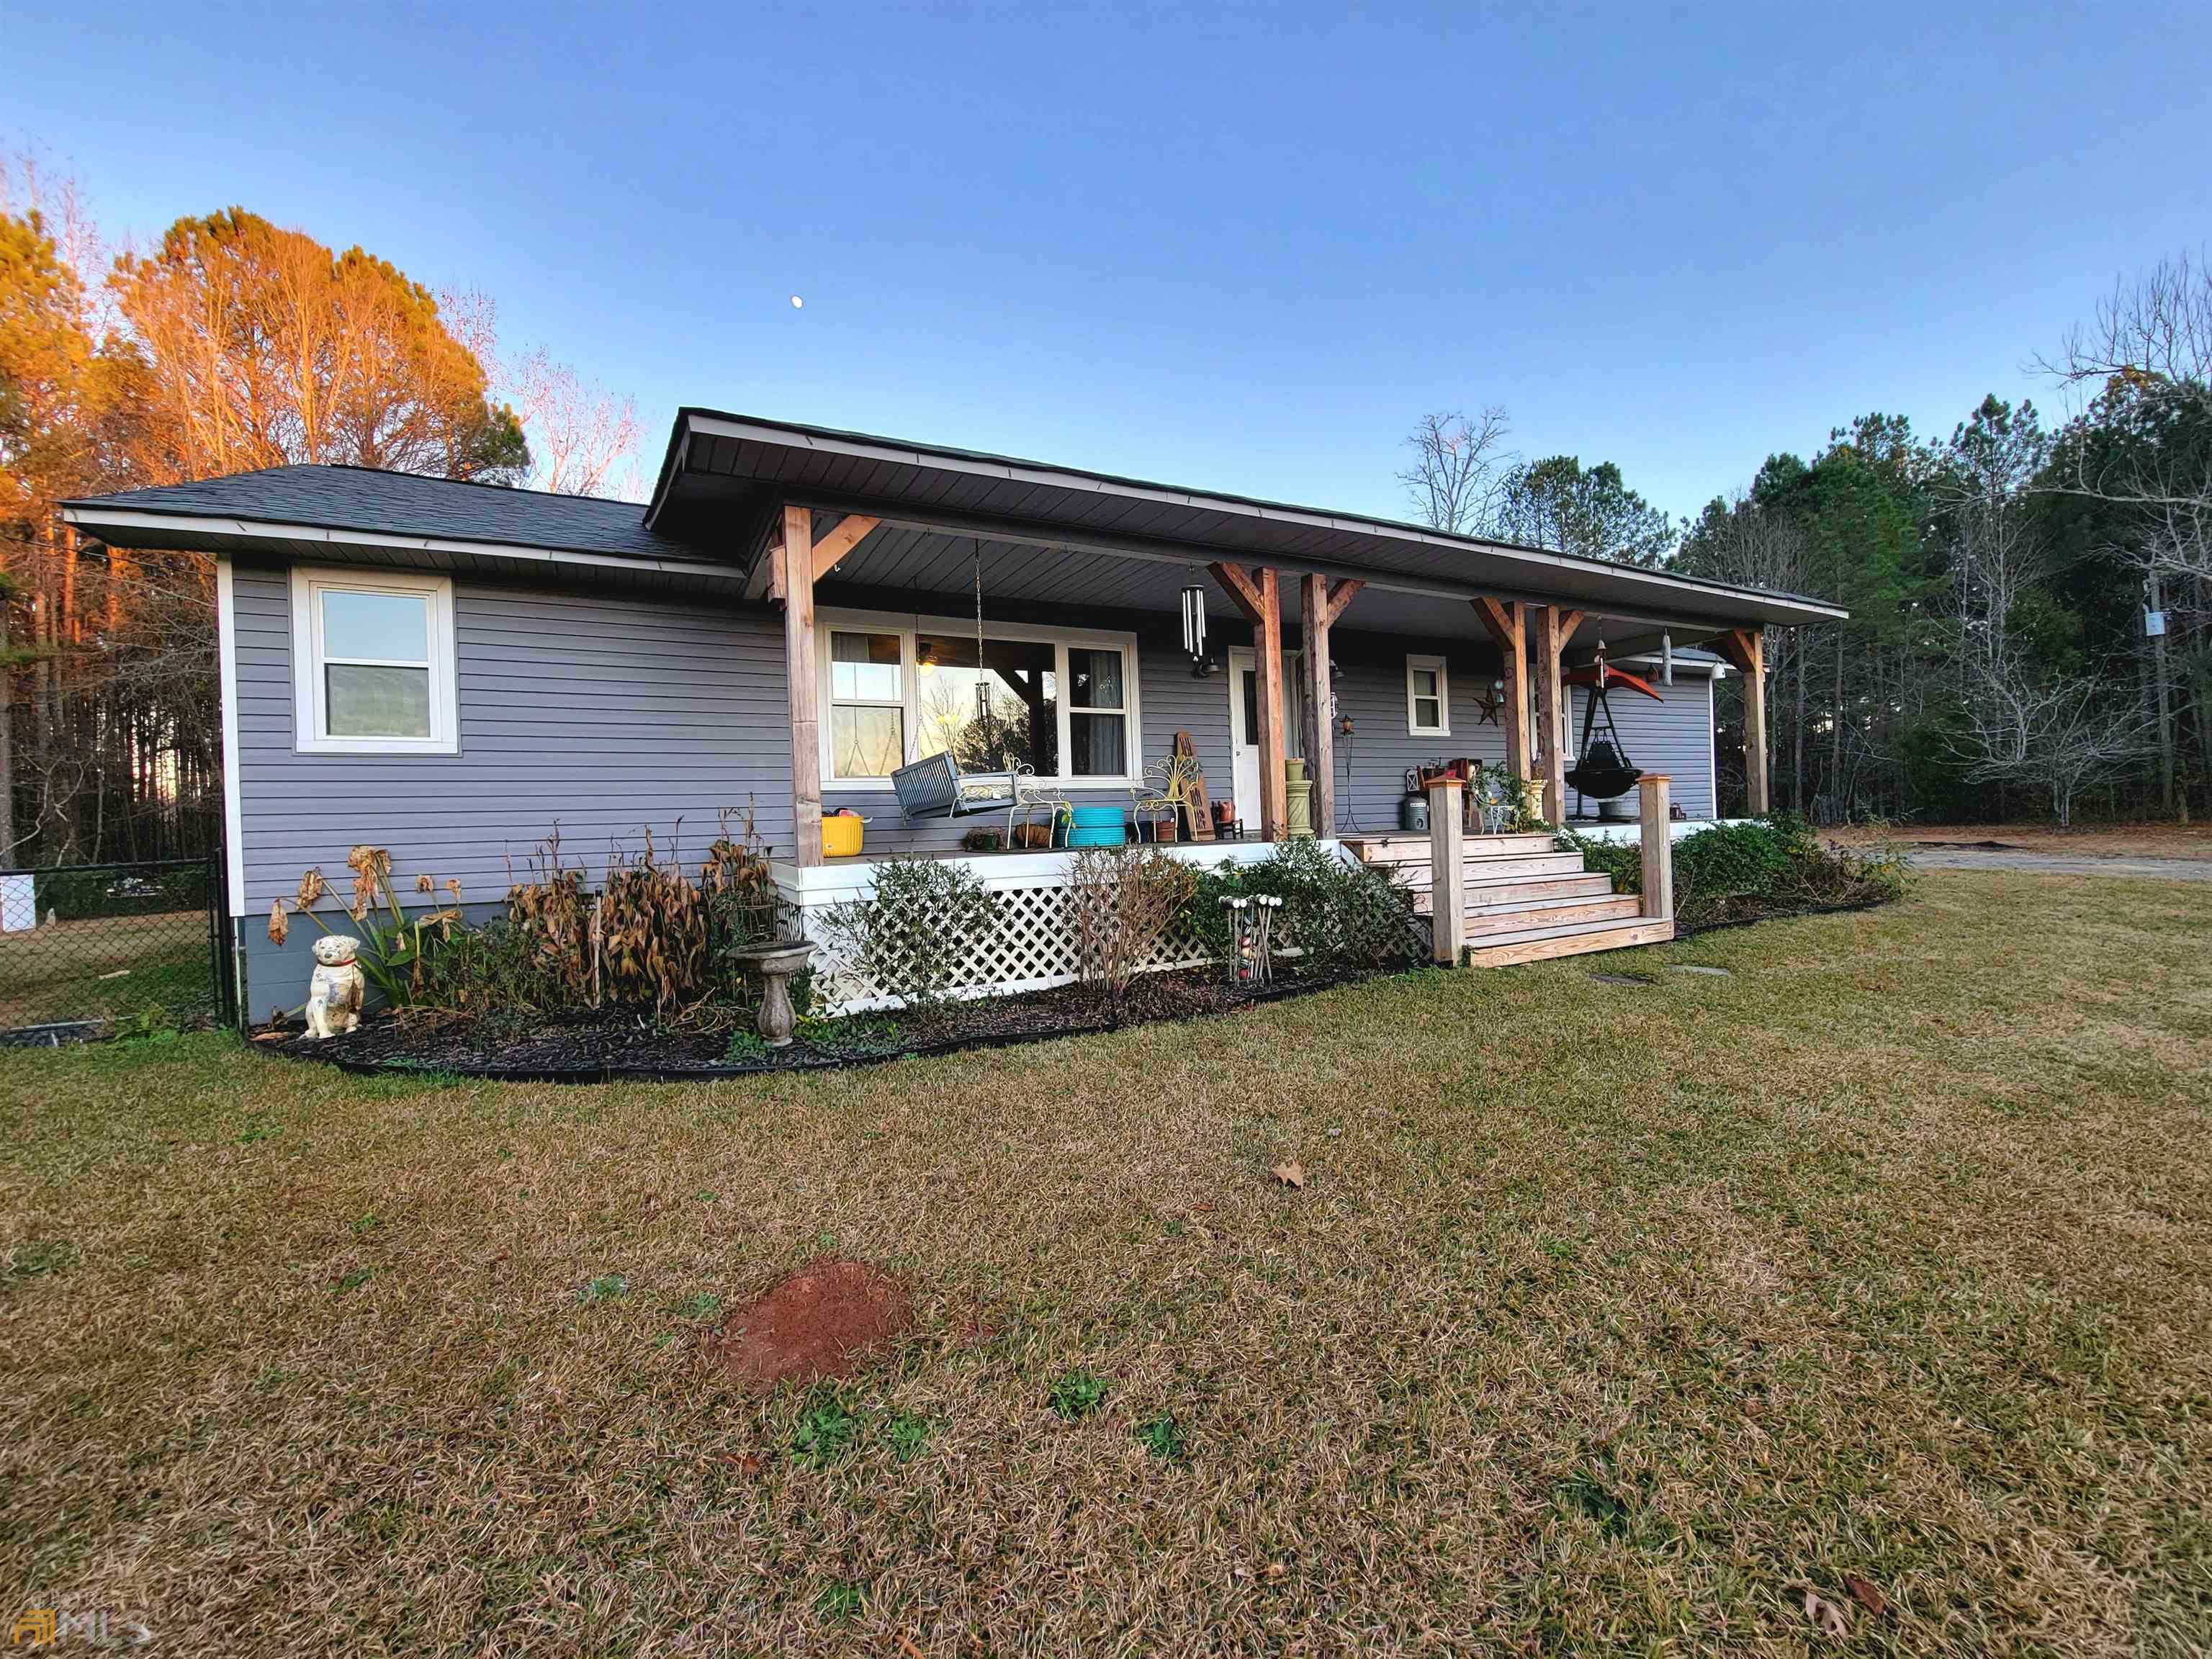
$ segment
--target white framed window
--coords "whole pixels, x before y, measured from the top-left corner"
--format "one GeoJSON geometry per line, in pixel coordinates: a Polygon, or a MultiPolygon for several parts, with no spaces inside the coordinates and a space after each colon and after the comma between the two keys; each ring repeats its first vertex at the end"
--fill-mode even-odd
{"type": "Polygon", "coordinates": [[[1448,672],[1443,657],[1410,655],[1407,659],[1407,699],[1408,735],[1449,735],[1448,672]]]}
{"type": "Polygon", "coordinates": [[[296,747],[302,752],[370,754],[453,754],[459,752],[453,593],[450,578],[426,574],[295,567],[290,574],[296,747]]]}
{"type": "Polygon", "coordinates": [[[914,760],[949,751],[963,773],[1002,772],[1020,765],[1071,787],[1126,787],[1142,763],[1134,635],[1033,626],[986,626],[980,658],[975,628],[955,619],[879,613],[828,611],[817,620],[817,653],[823,702],[822,772],[826,786],[888,790],[890,772],[914,760]]]}
{"type": "Polygon", "coordinates": [[[900,633],[841,629],[830,631],[830,762],[824,775],[835,779],[880,778],[903,763],[906,751],[904,640],[900,633]]]}

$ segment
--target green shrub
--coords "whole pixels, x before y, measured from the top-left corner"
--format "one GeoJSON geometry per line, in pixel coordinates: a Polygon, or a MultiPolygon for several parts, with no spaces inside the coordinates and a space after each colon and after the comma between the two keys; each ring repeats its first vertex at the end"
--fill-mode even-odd
{"type": "MultiPolygon", "coordinates": [[[[1689,927],[1825,904],[1881,902],[1901,896],[1910,883],[1910,860],[1902,847],[1881,843],[1863,852],[1825,843],[1797,813],[1778,813],[1766,818],[1704,830],[1673,842],[1676,917],[1689,927]]],[[[1608,873],[1618,893],[1642,891],[1640,845],[1605,842],[1561,830],[1555,844],[1579,854],[1589,868],[1608,873]]]]}
{"type": "Polygon", "coordinates": [[[964,866],[942,860],[899,857],[878,866],[872,897],[835,905],[821,914],[823,931],[829,944],[886,994],[899,998],[908,1008],[926,1008],[939,1002],[961,982],[963,970],[997,925],[996,899],[964,866]]]}
{"type": "Polygon", "coordinates": [[[1229,863],[1201,872],[1183,918],[1213,961],[1226,960],[1233,946],[1232,925],[1222,899],[1266,895],[1284,901],[1276,934],[1278,946],[1294,945],[1304,953],[1302,965],[1321,972],[1411,966],[1426,958],[1428,948],[1409,893],[1378,869],[1348,863],[1310,840],[1292,840],[1276,844],[1266,858],[1249,864],[1229,863]]]}
{"type": "Polygon", "coordinates": [[[419,1006],[477,1014],[505,1008],[541,1008],[559,1004],[557,975],[551,974],[527,934],[509,921],[495,921],[477,927],[458,927],[427,942],[416,1000],[419,1006]]]}
{"type": "Polygon", "coordinates": [[[1685,838],[1675,848],[1676,886],[1710,895],[1767,895],[1784,885],[1803,862],[1819,855],[1820,846],[1802,817],[1790,813],[1750,823],[1718,825],[1685,838]]]}

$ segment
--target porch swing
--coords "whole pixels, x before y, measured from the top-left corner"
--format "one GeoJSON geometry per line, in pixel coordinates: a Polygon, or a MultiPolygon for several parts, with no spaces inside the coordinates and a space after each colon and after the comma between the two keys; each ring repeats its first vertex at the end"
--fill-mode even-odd
{"type": "MultiPolygon", "coordinates": [[[[891,780],[905,823],[939,816],[947,818],[1003,812],[1008,815],[1008,838],[1011,842],[1013,816],[1030,802],[1024,794],[1022,767],[1003,772],[962,773],[950,748],[894,770],[891,780]]],[[[978,717],[983,724],[988,745],[991,716],[988,681],[986,676],[981,542],[977,538],[974,548],[978,717]]]]}
{"type": "Polygon", "coordinates": [[[1601,635],[1593,664],[1562,676],[1563,684],[1589,686],[1579,757],[1574,768],[1565,774],[1565,783],[1577,792],[1577,816],[1580,817],[1584,796],[1602,802],[1620,797],[1637,786],[1644,773],[1629,758],[1610,708],[1609,693],[1615,685],[1623,685],[1663,704],[1664,697],[1645,680],[1607,664],[1603,641],[1601,635]],[[1601,714],[1603,720],[1603,735],[1596,734],[1595,725],[1601,714]]]}

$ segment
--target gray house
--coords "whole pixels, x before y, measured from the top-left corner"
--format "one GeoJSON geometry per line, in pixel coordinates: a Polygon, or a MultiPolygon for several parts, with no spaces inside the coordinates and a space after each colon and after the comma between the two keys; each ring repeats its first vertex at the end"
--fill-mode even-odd
{"type": "MultiPolygon", "coordinates": [[[[871,860],[888,853],[960,854],[963,836],[1003,816],[902,816],[890,775],[940,752],[962,773],[986,750],[1040,798],[1128,807],[1182,735],[1243,838],[1191,847],[1193,858],[1240,856],[1289,829],[1284,759],[1304,758],[1316,831],[1353,848],[1395,831],[1407,769],[1440,759],[1500,760],[1544,785],[1546,817],[1565,820],[1578,805],[1566,784],[1589,693],[1572,683],[1599,653],[1640,674],[1654,694],[1607,698],[1635,765],[1666,775],[1686,825],[1717,812],[1712,683],[1728,671],[1762,682],[1762,629],[1841,617],[1821,603],[1377,520],[889,439],[685,409],[646,507],[343,467],[294,466],[68,503],[69,521],[111,545],[204,550],[217,561],[230,895],[248,1010],[299,1002],[307,929],[279,951],[263,921],[310,866],[338,873],[356,843],[388,848],[402,885],[426,873],[489,912],[550,831],[596,880],[617,848],[703,848],[724,812],[749,813],[802,909],[866,888],[871,860]],[[843,809],[867,818],[859,859],[825,858],[820,820],[843,809]],[[1192,611],[1203,618],[1203,652],[1187,648],[1192,611]]],[[[1057,853],[987,854],[994,883],[1049,887],[1057,853]]],[[[1762,735],[1753,726],[1745,757],[1753,811],[1765,808],[1762,735]]],[[[1542,931],[1546,915],[1501,915],[1506,939],[1542,931]]],[[[1034,962],[998,975],[1006,985],[1050,982],[1034,962]]]]}

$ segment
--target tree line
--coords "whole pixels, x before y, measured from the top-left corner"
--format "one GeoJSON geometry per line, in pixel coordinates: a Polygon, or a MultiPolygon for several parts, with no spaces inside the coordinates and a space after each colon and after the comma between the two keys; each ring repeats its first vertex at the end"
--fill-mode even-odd
{"type": "MultiPolygon", "coordinates": [[[[2051,423],[2032,404],[1987,397],[1943,440],[1918,438],[1905,417],[1873,412],[1836,428],[1814,456],[1773,453],[1743,488],[1674,523],[1625,485],[1617,467],[1561,455],[1529,462],[1510,453],[1504,410],[1424,416],[1407,441],[1414,459],[1401,477],[1414,515],[1437,527],[1835,601],[1852,612],[1844,623],[1776,631],[1768,641],[1768,760],[1775,803],[1825,822],[1871,817],[1962,822],[2022,817],[2190,817],[2212,786],[2212,272],[2184,256],[2117,287],[2055,350],[2033,362],[2075,411],[2051,423]]],[[[1721,701],[1723,792],[1742,800],[1740,761],[1729,778],[1729,744],[1741,744],[1742,683],[1730,682],[1721,701]]]]}
{"type": "Polygon", "coordinates": [[[109,252],[74,186],[23,158],[0,158],[0,867],[204,855],[221,837],[221,746],[212,571],[204,557],[113,550],[80,542],[58,511],[64,499],[298,463],[351,464],[579,494],[637,495],[635,410],[539,350],[501,356],[490,301],[464,289],[435,292],[358,246],[340,251],[236,206],[174,222],[150,247],[109,252]]]}

